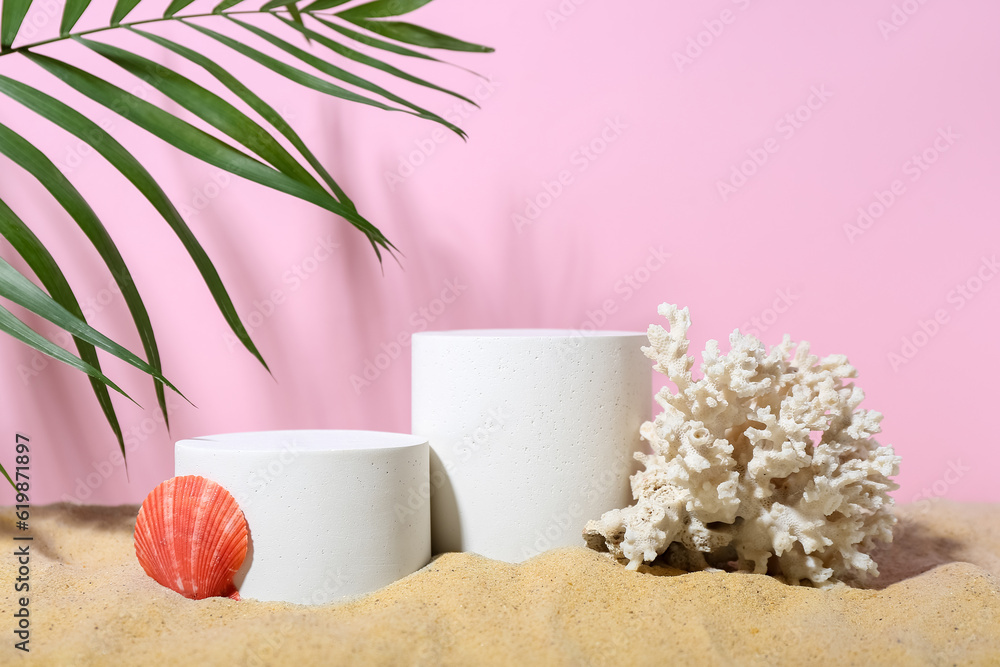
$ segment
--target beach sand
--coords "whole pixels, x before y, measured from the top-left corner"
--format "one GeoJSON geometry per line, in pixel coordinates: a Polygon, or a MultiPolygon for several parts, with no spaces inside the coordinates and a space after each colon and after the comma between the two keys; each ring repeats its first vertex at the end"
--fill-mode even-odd
{"type": "MultiPolygon", "coordinates": [[[[135,559],[131,540],[137,506],[115,507],[52,505],[31,510],[30,654],[15,650],[13,630],[15,559],[11,545],[0,559],[3,604],[0,664],[81,665],[440,665],[814,665],[1000,665],[1000,504],[978,505],[937,501],[926,507],[899,507],[901,521],[896,543],[877,556],[883,573],[873,588],[818,590],[786,585],[768,576],[724,573],[680,573],[660,567],[631,572],[608,557],[582,547],[554,550],[517,567],[470,554],[445,554],[414,575],[359,600],[313,607],[220,599],[190,601],[147,578],[135,559]]],[[[16,546],[13,511],[3,508],[0,538],[16,546]]]]}

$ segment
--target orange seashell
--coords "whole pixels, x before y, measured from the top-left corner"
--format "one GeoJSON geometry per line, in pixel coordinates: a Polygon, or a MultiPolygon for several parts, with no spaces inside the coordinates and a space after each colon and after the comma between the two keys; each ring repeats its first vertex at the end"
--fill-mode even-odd
{"type": "Polygon", "coordinates": [[[231,494],[219,484],[199,476],[182,476],[170,479],[157,486],[145,499],[138,513],[134,535],[134,543],[136,555],[145,572],[160,584],[192,599],[201,599],[218,596],[240,599],[232,579],[246,558],[248,543],[248,529],[244,514],[231,494]]]}

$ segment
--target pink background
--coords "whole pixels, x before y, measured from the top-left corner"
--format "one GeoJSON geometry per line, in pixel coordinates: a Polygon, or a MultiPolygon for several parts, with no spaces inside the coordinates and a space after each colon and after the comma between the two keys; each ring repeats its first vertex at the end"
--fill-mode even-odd
{"type": "MultiPolygon", "coordinates": [[[[958,3],[877,0],[830,3],[770,3],[753,0],[677,3],[595,0],[466,2],[439,0],[415,13],[415,22],[497,47],[496,55],[444,55],[493,78],[491,87],[457,69],[395,63],[480,99],[481,110],[464,110],[451,98],[392,84],[438,111],[458,117],[471,138],[467,145],[425,121],[343,103],[300,88],[247,64],[194,32],[160,25],[155,31],[194,44],[229,64],[285,113],[368,215],[406,255],[380,269],[365,240],[347,224],[295,199],[220,175],[65,88],[19,57],[0,58],[0,71],[65,96],[127,144],[164,184],[213,258],[275,376],[227,338],[228,329],[180,244],[145,201],[101,157],[81,153],[76,141],[6,100],[0,104],[0,120],[44,146],[94,204],[132,268],[157,330],[167,374],[198,407],[174,399],[170,434],[157,419],[151,381],[110,360],[106,368],[147,410],[116,400],[130,443],[129,478],[113,456],[117,447],[83,375],[0,338],[0,460],[11,465],[15,431],[31,436],[33,501],[137,502],[172,472],[174,439],[217,432],[285,428],[358,428],[405,431],[409,429],[409,347],[393,347],[421,328],[541,327],[645,329],[664,300],[691,307],[693,351],[739,327],[752,328],[770,345],[784,333],[811,341],[817,354],[846,353],[859,371],[867,406],[885,413],[883,439],[903,456],[899,501],[930,497],[999,501],[995,415],[1000,361],[995,342],[1000,285],[991,262],[1000,248],[996,191],[1000,145],[998,78],[1000,5],[982,0],[958,3]],[[450,286],[460,295],[449,306],[435,301],[450,286]],[[855,230],[860,206],[878,216],[855,230]]],[[[121,297],[107,290],[110,277],[81,233],[35,181],[0,159],[1,194],[46,242],[69,272],[94,326],[140,351],[121,297]]],[[[161,96],[76,44],[59,44],[43,52],[84,64],[154,100],[161,96]]],[[[204,74],[134,36],[105,33],[100,38],[141,50],[207,84],[204,74]]],[[[39,5],[29,15],[45,36],[57,28],[58,17],[39,5]]],[[[95,2],[80,25],[97,26],[111,11],[111,1],[95,2]]],[[[48,337],[57,330],[29,318],[48,337]]]]}

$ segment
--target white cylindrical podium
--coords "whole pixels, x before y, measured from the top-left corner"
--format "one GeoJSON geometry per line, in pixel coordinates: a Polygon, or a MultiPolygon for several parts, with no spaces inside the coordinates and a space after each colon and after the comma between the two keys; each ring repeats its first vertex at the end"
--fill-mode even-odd
{"type": "Polygon", "coordinates": [[[429,489],[429,452],[426,438],[403,434],[362,431],[293,430],[216,435],[179,441],[175,448],[175,475],[199,475],[219,483],[232,494],[245,514],[250,534],[248,557],[234,580],[242,598],[310,604],[321,604],[374,591],[422,568],[430,559],[430,503],[413,502],[429,489]]]}
{"type": "Polygon", "coordinates": [[[431,448],[432,552],[465,551],[517,563],[553,547],[584,544],[581,533],[586,522],[609,510],[632,503],[628,476],[634,471],[632,453],[640,448],[639,427],[651,415],[651,365],[640,349],[647,342],[644,333],[598,332],[587,334],[562,330],[473,330],[419,333],[413,336],[412,433],[428,439],[431,448]]]}

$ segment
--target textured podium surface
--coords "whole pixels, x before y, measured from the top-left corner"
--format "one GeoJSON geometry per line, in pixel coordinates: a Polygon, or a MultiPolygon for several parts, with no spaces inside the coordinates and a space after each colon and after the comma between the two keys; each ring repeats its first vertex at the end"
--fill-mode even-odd
{"type": "Polygon", "coordinates": [[[431,519],[433,552],[466,551],[510,562],[520,562],[551,548],[576,544],[587,521],[632,501],[628,477],[636,466],[631,454],[643,448],[639,435],[640,425],[650,418],[652,364],[641,351],[648,339],[643,333],[603,331],[585,334],[568,330],[498,329],[417,333],[413,336],[412,433],[428,439],[431,449],[431,519]]]}

